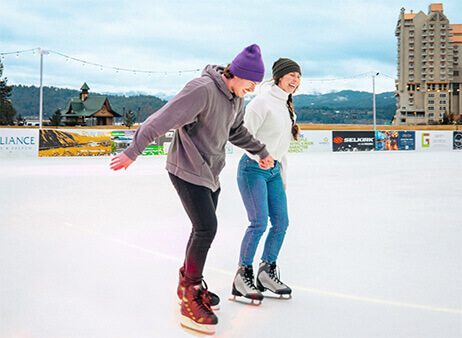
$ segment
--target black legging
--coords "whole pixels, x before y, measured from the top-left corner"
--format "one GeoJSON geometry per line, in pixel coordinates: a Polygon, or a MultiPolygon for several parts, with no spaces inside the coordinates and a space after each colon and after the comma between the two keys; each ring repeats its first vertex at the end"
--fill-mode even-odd
{"type": "Polygon", "coordinates": [[[194,285],[200,283],[208,251],[217,231],[217,222],[216,211],[220,189],[214,192],[210,189],[203,186],[196,185],[185,181],[176,176],[169,173],[170,178],[192,223],[192,231],[186,248],[185,259],[185,285],[194,285]]]}

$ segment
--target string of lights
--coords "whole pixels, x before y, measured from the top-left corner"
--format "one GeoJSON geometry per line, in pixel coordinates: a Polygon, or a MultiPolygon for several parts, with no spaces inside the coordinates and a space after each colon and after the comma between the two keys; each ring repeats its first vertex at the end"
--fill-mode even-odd
{"type": "MultiPolygon", "coordinates": [[[[71,60],[82,64],[82,67],[89,65],[100,69],[101,72],[107,69],[114,71],[118,74],[121,72],[131,73],[136,76],[138,74],[146,74],[150,77],[153,75],[162,75],[167,76],[170,74],[178,74],[179,77],[186,73],[198,73],[202,70],[200,68],[192,69],[170,71],[150,70],[133,69],[121,67],[110,66],[92,62],[71,56],[52,50],[47,50],[48,55],[53,54],[57,55],[63,58],[68,62],[71,60]]],[[[330,78],[304,78],[304,81],[315,82],[331,82],[353,80],[370,77],[374,74],[379,74],[384,77],[395,80],[394,78],[385,74],[370,71],[365,73],[355,75],[346,77],[330,78]]],[[[1,52],[0,54],[2,62],[4,60],[6,55],[16,55],[17,59],[20,54],[32,52],[34,56],[41,51],[41,48],[34,48],[30,49],[10,52],[1,52]]]]}
{"type": "MultiPolygon", "coordinates": [[[[54,54],[64,58],[68,63],[70,59],[71,60],[81,63],[83,67],[90,65],[98,68],[102,71],[106,69],[114,70],[117,74],[120,72],[128,72],[134,74],[146,74],[149,76],[156,74],[162,74],[166,76],[170,74],[178,74],[179,77],[186,73],[195,73],[200,72],[201,69],[192,69],[169,71],[150,70],[132,69],[105,65],[85,60],[71,56],[52,50],[47,50],[47,55],[54,54]]],[[[4,61],[6,55],[16,55],[16,58],[18,58],[20,54],[25,53],[33,52],[34,56],[42,50],[39,48],[34,48],[32,49],[23,50],[11,52],[4,52],[0,53],[1,60],[4,61]]]]}

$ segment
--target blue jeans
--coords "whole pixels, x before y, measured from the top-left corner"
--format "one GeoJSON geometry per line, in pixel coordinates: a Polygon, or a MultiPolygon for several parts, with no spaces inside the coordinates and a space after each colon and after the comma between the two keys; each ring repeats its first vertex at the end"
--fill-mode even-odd
{"type": "Polygon", "coordinates": [[[259,167],[258,163],[244,154],[239,162],[237,178],[238,185],[247,213],[250,224],[245,233],[241,246],[239,262],[239,266],[243,266],[252,265],[253,261],[260,239],[266,230],[269,218],[271,222],[271,226],[266,240],[262,257],[262,261],[270,263],[276,262],[284,239],[289,222],[288,220],[287,201],[284,185],[280,173],[279,163],[275,160],[275,166],[269,170],[264,170],[259,167]]]}

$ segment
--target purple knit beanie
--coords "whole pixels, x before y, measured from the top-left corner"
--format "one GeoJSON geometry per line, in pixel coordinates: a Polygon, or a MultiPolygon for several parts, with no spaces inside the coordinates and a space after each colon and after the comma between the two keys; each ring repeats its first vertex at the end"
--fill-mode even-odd
{"type": "Polygon", "coordinates": [[[232,74],[243,79],[257,82],[261,82],[264,76],[265,70],[260,48],[257,44],[253,44],[243,49],[243,51],[237,55],[231,63],[229,67],[232,74]]]}

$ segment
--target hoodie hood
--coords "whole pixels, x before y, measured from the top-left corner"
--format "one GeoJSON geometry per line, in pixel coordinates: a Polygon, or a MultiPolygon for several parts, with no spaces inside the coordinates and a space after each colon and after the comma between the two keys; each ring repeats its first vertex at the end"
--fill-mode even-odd
{"type": "Polygon", "coordinates": [[[203,77],[207,77],[211,78],[219,89],[231,100],[235,97],[231,91],[229,90],[224,81],[222,78],[222,75],[225,68],[223,66],[215,65],[207,65],[204,69],[201,76],[203,77]]]}

